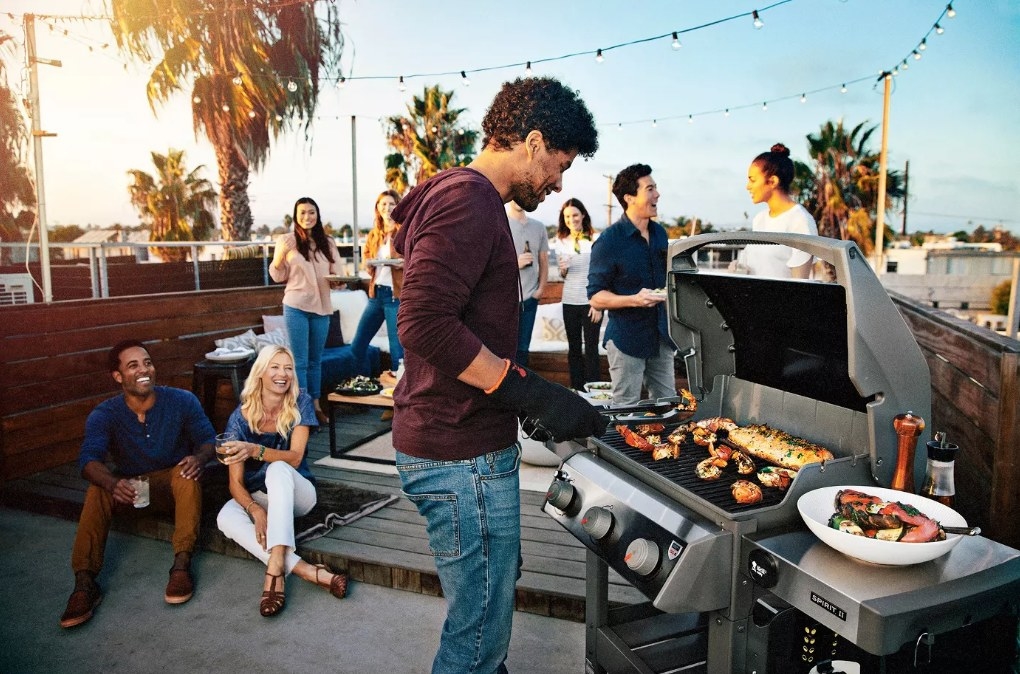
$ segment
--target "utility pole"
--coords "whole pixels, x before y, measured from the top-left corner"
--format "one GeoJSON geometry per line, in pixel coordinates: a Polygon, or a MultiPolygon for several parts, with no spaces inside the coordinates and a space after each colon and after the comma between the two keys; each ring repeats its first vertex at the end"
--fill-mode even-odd
{"type": "Polygon", "coordinates": [[[903,216],[902,221],[901,233],[903,237],[907,237],[907,219],[908,209],[909,187],[909,160],[905,161],[904,180],[903,216]]]}
{"type": "Polygon", "coordinates": [[[352,220],[354,232],[353,233],[353,251],[352,256],[354,268],[351,276],[359,276],[359,252],[360,233],[358,222],[357,187],[356,133],[356,117],[352,114],[351,119],[352,169],[352,205],[353,211],[352,220]]]}
{"type": "Polygon", "coordinates": [[[613,221],[612,217],[613,203],[613,194],[612,190],[613,182],[613,176],[604,174],[604,176],[608,181],[607,208],[607,228],[612,225],[613,221]]]}
{"type": "Polygon", "coordinates": [[[884,84],[883,118],[882,125],[879,180],[878,191],[876,231],[875,262],[874,270],[877,276],[882,276],[884,272],[884,255],[883,242],[885,222],[884,216],[887,185],[887,154],[890,98],[892,74],[888,72],[884,72],[881,77],[884,84]]]}
{"type": "Polygon", "coordinates": [[[43,296],[43,301],[50,304],[53,300],[48,239],[48,228],[46,216],[46,203],[43,176],[42,138],[57,135],[41,130],[40,105],[37,70],[37,63],[61,67],[61,62],[57,60],[41,59],[36,56],[34,14],[24,14],[24,22],[26,41],[26,55],[29,72],[29,96],[35,175],[35,181],[37,204],[37,219],[40,241],[40,261],[43,296]]]}

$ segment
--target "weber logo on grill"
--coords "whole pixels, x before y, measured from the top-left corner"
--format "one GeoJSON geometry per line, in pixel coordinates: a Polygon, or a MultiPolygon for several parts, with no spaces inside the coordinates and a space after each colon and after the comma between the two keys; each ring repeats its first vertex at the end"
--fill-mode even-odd
{"type": "Polygon", "coordinates": [[[683,550],[684,545],[674,540],[670,544],[667,551],[667,556],[670,561],[674,560],[680,555],[683,550]]]}
{"type": "Polygon", "coordinates": [[[811,592],[810,598],[812,602],[831,613],[841,620],[845,622],[847,615],[845,611],[834,604],[818,595],[814,592],[811,592]]]}

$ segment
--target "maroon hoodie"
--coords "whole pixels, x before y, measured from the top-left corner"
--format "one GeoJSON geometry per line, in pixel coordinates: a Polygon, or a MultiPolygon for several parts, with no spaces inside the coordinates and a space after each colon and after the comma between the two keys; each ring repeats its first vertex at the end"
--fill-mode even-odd
{"type": "Polygon", "coordinates": [[[520,301],[517,259],[502,198],[489,180],[471,168],[448,169],[416,187],[399,202],[392,219],[402,224],[393,246],[405,259],[398,320],[399,339],[405,351],[405,373],[394,392],[393,445],[399,451],[416,457],[444,460],[466,460],[511,446],[517,439],[517,415],[491,406],[485,393],[456,379],[479,353],[483,345],[498,356],[512,359],[516,351],[520,301]]]}

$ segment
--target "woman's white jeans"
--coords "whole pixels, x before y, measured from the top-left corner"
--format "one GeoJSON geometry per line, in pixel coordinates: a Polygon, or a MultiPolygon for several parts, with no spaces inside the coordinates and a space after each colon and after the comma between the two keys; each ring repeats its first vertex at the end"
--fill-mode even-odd
{"type": "Polygon", "coordinates": [[[285,561],[285,573],[290,574],[294,567],[302,559],[294,552],[295,544],[294,519],[311,511],[317,499],[314,485],[287,463],[280,461],[268,465],[265,481],[266,490],[252,493],[253,499],[266,509],[268,514],[266,550],[256,540],[255,526],[242,506],[234,499],[227,500],[217,517],[217,526],[223,533],[265,564],[269,561],[269,550],[278,545],[288,546],[285,561]]]}

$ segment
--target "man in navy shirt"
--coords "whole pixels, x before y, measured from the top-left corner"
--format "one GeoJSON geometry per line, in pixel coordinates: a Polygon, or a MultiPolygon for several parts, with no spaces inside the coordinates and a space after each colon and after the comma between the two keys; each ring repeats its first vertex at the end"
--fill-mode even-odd
{"type": "Polygon", "coordinates": [[[604,341],[609,362],[614,404],[633,404],[642,399],[642,385],[646,387],[650,398],[676,396],[673,358],[675,347],[668,334],[664,287],[668,239],[665,229],[655,221],[659,196],[649,165],[635,164],[622,170],[614,179],[613,192],[625,210],[623,216],[601,234],[592,247],[587,290],[592,308],[609,312],[604,341]]]}
{"type": "Polygon", "coordinates": [[[174,512],[175,521],[172,543],[175,555],[164,597],[167,603],[178,604],[188,601],[194,592],[190,564],[201,517],[201,488],[198,481],[205,465],[213,456],[215,433],[198,400],[191,392],[155,385],[155,368],[146,347],[140,341],[130,340],[116,344],[108,354],[108,364],[114,380],[122,387],[124,393],[99,404],[88,417],[79,459],[80,472],[89,482],[72,552],[72,568],[75,574],[75,587],[60,622],[62,627],[73,627],[89,620],[101,599],[101,592],[96,580],[102,566],[106,542],[114,512],[131,513],[137,492],[130,478],[143,475],[149,478],[152,507],[174,512]],[[114,472],[107,465],[108,459],[116,467],[114,472]]]}

